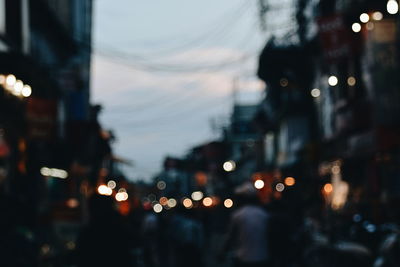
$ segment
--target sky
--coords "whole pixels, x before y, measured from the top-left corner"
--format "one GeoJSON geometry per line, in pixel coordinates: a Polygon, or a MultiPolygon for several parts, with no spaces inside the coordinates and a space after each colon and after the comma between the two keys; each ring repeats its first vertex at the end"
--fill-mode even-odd
{"type": "Polygon", "coordinates": [[[164,157],[168,155],[181,157],[186,154],[191,147],[217,139],[221,132],[212,128],[210,122],[214,120],[223,125],[229,120],[234,102],[245,104],[260,102],[265,87],[256,77],[258,56],[266,41],[265,33],[260,30],[257,6],[258,1],[240,0],[204,0],[200,1],[172,0],[167,1],[157,0],[150,1],[128,0],[111,1],[107,0],[95,0],[93,19],[93,40],[94,52],[92,60],[91,102],[104,106],[100,119],[104,129],[112,129],[118,140],[113,144],[114,155],[133,161],[133,166],[125,168],[126,175],[133,180],[149,179],[161,170],[164,157]]]}

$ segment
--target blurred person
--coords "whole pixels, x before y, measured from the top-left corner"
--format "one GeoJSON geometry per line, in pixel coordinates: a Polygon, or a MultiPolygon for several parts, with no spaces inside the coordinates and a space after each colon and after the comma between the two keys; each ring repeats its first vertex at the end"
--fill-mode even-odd
{"type": "Polygon", "coordinates": [[[194,210],[185,208],[180,206],[177,212],[170,221],[170,235],[173,241],[173,246],[174,248],[172,252],[173,256],[173,261],[171,262],[171,266],[178,267],[184,267],[188,266],[195,267],[199,267],[203,266],[203,257],[202,257],[204,242],[204,228],[201,222],[196,218],[194,210]]]}
{"type": "Polygon", "coordinates": [[[146,267],[154,267],[159,266],[159,237],[160,233],[159,228],[159,220],[156,214],[151,210],[146,213],[143,218],[141,229],[142,234],[144,243],[144,256],[143,254],[144,262],[146,267]]]}
{"type": "Polygon", "coordinates": [[[111,197],[94,194],[89,199],[88,205],[89,207],[89,224],[83,228],[77,240],[77,262],[79,267],[98,266],[135,266],[131,256],[132,240],[130,232],[122,220],[121,216],[115,209],[113,200],[111,197]]]}
{"type": "Polygon", "coordinates": [[[229,250],[233,250],[234,267],[264,267],[268,266],[269,256],[269,244],[268,231],[269,215],[266,210],[262,207],[257,195],[257,191],[251,183],[245,183],[235,189],[236,199],[239,207],[232,214],[230,220],[227,234],[220,253],[219,254],[219,259],[222,260],[229,250]]]}

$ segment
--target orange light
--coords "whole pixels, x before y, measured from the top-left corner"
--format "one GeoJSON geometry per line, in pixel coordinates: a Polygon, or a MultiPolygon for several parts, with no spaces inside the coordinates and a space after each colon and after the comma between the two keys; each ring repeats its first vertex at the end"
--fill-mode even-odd
{"type": "Polygon", "coordinates": [[[203,199],[203,205],[207,207],[211,206],[213,203],[213,202],[212,198],[208,197],[207,197],[203,199]]]}
{"type": "Polygon", "coordinates": [[[323,189],[325,193],[329,194],[330,193],[333,191],[333,187],[332,184],[328,183],[326,184],[325,184],[323,189]]]}
{"type": "Polygon", "coordinates": [[[295,185],[295,179],[292,177],[286,177],[284,181],[285,185],[287,186],[291,186],[295,185]]]}
{"type": "Polygon", "coordinates": [[[161,197],[159,201],[160,204],[164,206],[165,205],[167,205],[168,201],[169,200],[165,197],[161,197]]]}
{"type": "Polygon", "coordinates": [[[233,205],[233,201],[232,200],[228,198],[228,200],[227,198],[224,202],[224,206],[227,208],[231,208],[233,205]]]}
{"type": "Polygon", "coordinates": [[[191,199],[187,198],[186,197],[183,201],[183,204],[185,208],[189,209],[193,207],[193,203],[191,199]]]}

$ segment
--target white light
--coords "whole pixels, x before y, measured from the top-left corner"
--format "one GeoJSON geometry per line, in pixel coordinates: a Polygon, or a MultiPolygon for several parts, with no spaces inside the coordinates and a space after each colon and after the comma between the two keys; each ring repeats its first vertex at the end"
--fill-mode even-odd
{"type": "Polygon", "coordinates": [[[263,188],[265,184],[263,180],[256,180],[254,183],[254,187],[257,189],[261,189],[263,188]]]}
{"type": "Polygon", "coordinates": [[[226,172],[230,172],[235,170],[236,166],[236,163],[232,160],[230,160],[228,161],[223,164],[223,168],[226,172]]]}
{"type": "Polygon", "coordinates": [[[28,85],[24,85],[22,89],[22,96],[27,97],[29,97],[31,95],[32,91],[31,87],[28,85]]]}
{"type": "Polygon", "coordinates": [[[281,192],[285,189],[285,187],[283,183],[278,183],[275,187],[276,191],[281,192]]]}
{"type": "Polygon", "coordinates": [[[10,87],[14,86],[14,85],[16,81],[16,77],[14,75],[10,74],[11,75],[7,75],[6,80],[6,85],[10,87]]]}
{"type": "Polygon", "coordinates": [[[172,208],[176,206],[177,205],[177,201],[173,198],[170,198],[168,201],[167,205],[172,208]]]}
{"type": "Polygon", "coordinates": [[[118,202],[125,201],[128,199],[128,194],[125,192],[118,192],[115,196],[115,198],[118,202]]]}
{"type": "Polygon", "coordinates": [[[49,168],[45,167],[44,167],[40,169],[40,173],[44,176],[50,176],[51,174],[51,170],[49,168]]]}
{"type": "Polygon", "coordinates": [[[64,170],[53,168],[44,167],[40,169],[40,173],[44,176],[57,178],[66,179],[68,176],[68,172],[64,170]]]}
{"type": "Polygon", "coordinates": [[[196,191],[192,193],[191,196],[193,200],[198,201],[202,199],[204,195],[201,191],[196,191]]]}
{"type": "Polygon", "coordinates": [[[377,11],[378,12],[374,12],[372,15],[373,20],[379,21],[383,19],[383,14],[381,12],[377,11]]]}
{"type": "Polygon", "coordinates": [[[163,181],[159,181],[157,184],[157,188],[160,190],[164,190],[166,187],[166,183],[163,181]]]}
{"type": "Polygon", "coordinates": [[[24,85],[22,81],[18,80],[14,83],[13,93],[16,95],[20,95],[22,91],[24,85]]]}
{"type": "Polygon", "coordinates": [[[389,14],[396,14],[398,12],[399,8],[397,1],[393,0],[389,0],[387,3],[387,10],[389,14]]]}
{"type": "Polygon", "coordinates": [[[362,13],[360,16],[360,21],[364,23],[367,23],[369,20],[370,19],[368,14],[366,13],[362,13]]]}
{"type": "Polygon", "coordinates": [[[321,89],[315,88],[311,90],[311,93],[312,97],[316,98],[320,96],[321,93],[320,90],[321,89]]]}
{"type": "Polygon", "coordinates": [[[57,177],[62,179],[66,179],[68,176],[68,175],[67,171],[63,170],[58,170],[56,178],[57,177]]]}
{"type": "Polygon", "coordinates": [[[232,200],[228,198],[228,200],[227,198],[224,202],[224,206],[227,208],[231,208],[233,205],[233,201],[232,200]]]}
{"type": "Polygon", "coordinates": [[[338,84],[338,80],[336,76],[330,76],[328,79],[328,84],[331,86],[336,86],[338,84]]]}
{"type": "Polygon", "coordinates": [[[158,213],[162,212],[163,208],[161,204],[155,204],[153,207],[154,212],[158,213]]]}
{"type": "Polygon", "coordinates": [[[4,75],[0,75],[0,84],[4,84],[6,80],[6,77],[4,75]]]}
{"type": "Polygon", "coordinates": [[[116,185],[116,182],[114,180],[110,180],[109,182],[108,180],[107,186],[111,189],[115,189],[116,185]]]}
{"type": "Polygon", "coordinates": [[[361,24],[357,23],[353,23],[352,26],[353,33],[354,32],[356,32],[357,33],[361,31],[361,24]]]}
{"type": "Polygon", "coordinates": [[[105,185],[102,185],[98,186],[97,190],[100,195],[111,195],[110,192],[111,191],[112,193],[112,190],[105,185]]]}

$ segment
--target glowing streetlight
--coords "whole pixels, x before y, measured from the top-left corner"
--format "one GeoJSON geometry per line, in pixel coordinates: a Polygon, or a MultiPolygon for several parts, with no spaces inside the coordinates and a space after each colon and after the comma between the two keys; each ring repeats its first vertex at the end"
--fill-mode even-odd
{"type": "Polygon", "coordinates": [[[223,164],[223,168],[226,172],[230,172],[235,170],[236,166],[236,163],[232,160],[230,160],[228,161],[223,164]]]}

